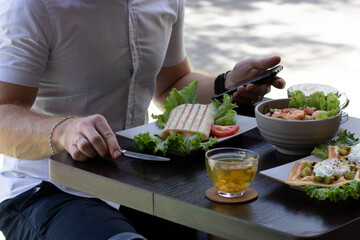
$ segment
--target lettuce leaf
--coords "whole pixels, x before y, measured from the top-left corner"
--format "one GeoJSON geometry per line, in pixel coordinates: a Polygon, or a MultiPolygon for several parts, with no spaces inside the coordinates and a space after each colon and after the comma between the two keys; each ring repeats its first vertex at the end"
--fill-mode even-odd
{"type": "Polygon", "coordinates": [[[183,152],[188,153],[192,150],[195,149],[200,148],[205,151],[209,149],[209,147],[210,147],[217,142],[217,141],[216,137],[210,137],[207,141],[203,142],[202,141],[203,137],[202,136],[198,131],[196,134],[192,136],[185,140],[184,145],[183,152]]]}
{"type": "Polygon", "coordinates": [[[340,106],[339,108],[340,102],[338,98],[335,94],[331,93],[330,92],[327,96],[327,111],[332,112],[332,116],[335,116],[340,110],[340,106]]]}
{"type": "Polygon", "coordinates": [[[306,186],[305,189],[306,194],[311,198],[315,198],[319,200],[329,200],[335,202],[342,200],[345,200],[351,197],[354,199],[359,199],[360,195],[360,182],[355,180],[349,183],[342,186],[341,187],[337,186],[327,188],[312,186],[306,186]]]}
{"type": "Polygon", "coordinates": [[[178,106],[184,104],[195,104],[198,102],[197,99],[197,85],[198,81],[193,81],[186,87],[179,91],[177,89],[173,88],[169,95],[166,99],[163,100],[163,104],[165,109],[165,111],[163,114],[157,115],[152,114],[152,118],[157,120],[157,124],[160,128],[164,128],[168,120],[171,111],[178,106]]]}
{"type": "Polygon", "coordinates": [[[291,93],[292,97],[292,98],[289,103],[289,108],[297,108],[302,109],[306,106],[307,102],[305,95],[302,91],[298,90],[295,91],[291,93]]]}
{"type": "MultiPolygon", "coordinates": [[[[337,146],[343,145],[348,146],[353,146],[359,143],[360,143],[360,142],[359,138],[355,138],[354,135],[354,133],[349,132],[346,130],[345,130],[338,133],[336,138],[330,141],[330,145],[337,146]]],[[[320,144],[316,147],[315,147],[311,154],[320,156],[321,157],[324,159],[327,159],[328,157],[328,149],[327,145],[323,144],[320,144]]]]}
{"type": "Polygon", "coordinates": [[[188,153],[194,149],[200,148],[206,151],[215,143],[217,142],[217,138],[211,137],[206,141],[202,142],[203,137],[199,132],[185,140],[181,134],[177,134],[171,135],[165,140],[161,139],[159,135],[150,136],[149,132],[145,133],[140,133],[134,137],[135,144],[134,145],[136,149],[140,151],[149,150],[153,152],[153,153],[162,152],[163,155],[166,155],[167,151],[170,149],[178,151],[182,153],[188,153]]]}
{"type": "Polygon", "coordinates": [[[316,120],[326,119],[332,116],[333,115],[328,112],[322,112],[318,113],[318,114],[316,118],[316,120]]]}
{"type": "Polygon", "coordinates": [[[325,110],[328,112],[324,113],[319,113],[317,117],[317,119],[325,119],[334,116],[338,114],[340,110],[339,106],[340,102],[337,97],[337,96],[332,93],[329,93],[326,98],[326,101],[324,94],[321,92],[317,92],[312,95],[315,95],[311,102],[309,98],[307,105],[313,107],[311,106],[316,107],[320,110],[325,110]]]}
{"type": "Polygon", "coordinates": [[[330,144],[334,146],[338,146],[342,145],[349,146],[353,146],[359,143],[359,138],[355,138],[354,135],[354,133],[349,132],[346,130],[343,131],[337,134],[337,138],[335,139],[330,141],[330,144]]]}
{"type": "Polygon", "coordinates": [[[213,100],[211,104],[214,107],[215,111],[215,117],[214,124],[219,125],[225,126],[226,125],[232,125],[236,124],[236,120],[235,117],[237,113],[234,109],[238,106],[236,104],[232,102],[232,96],[230,96],[226,94],[224,94],[222,102],[216,99],[213,100]]]}
{"type": "Polygon", "coordinates": [[[325,98],[325,96],[323,92],[316,92],[312,94],[311,94],[307,100],[306,102],[306,106],[311,107],[316,107],[318,111],[319,110],[327,110],[327,102],[325,98]]]}
{"type": "MultiPolygon", "coordinates": [[[[178,149],[178,151],[183,152],[183,147],[184,139],[182,135],[180,134],[175,134],[170,136],[164,141],[159,137],[160,140],[154,149],[148,149],[151,150],[155,153],[156,153],[159,151],[161,151],[165,156],[169,148],[172,149],[178,149]]],[[[155,136],[158,137],[158,135],[155,136]]]]}
{"type": "Polygon", "coordinates": [[[142,152],[146,150],[147,149],[154,149],[157,145],[160,140],[161,142],[161,138],[152,136],[151,137],[149,132],[145,132],[147,133],[141,133],[133,137],[135,142],[134,145],[136,149],[142,152]]]}
{"type": "Polygon", "coordinates": [[[328,146],[324,144],[320,144],[316,147],[315,147],[311,153],[312,155],[316,155],[322,157],[323,159],[327,159],[328,157],[328,146]]]}
{"type": "Polygon", "coordinates": [[[329,93],[326,97],[323,92],[316,92],[310,95],[309,98],[306,98],[304,93],[299,90],[295,90],[297,91],[292,92],[292,98],[289,103],[288,107],[291,108],[296,108],[303,109],[307,107],[316,107],[318,111],[319,110],[324,110],[328,112],[324,113],[319,113],[317,117],[317,119],[325,119],[334,116],[338,114],[340,110],[340,102],[335,94],[331,93],[329,93]]]}

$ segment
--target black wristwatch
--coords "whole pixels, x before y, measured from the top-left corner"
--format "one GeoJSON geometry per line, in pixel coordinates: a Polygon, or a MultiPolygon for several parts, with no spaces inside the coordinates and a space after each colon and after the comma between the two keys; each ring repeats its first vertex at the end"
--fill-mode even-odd
{"type": "Polygon", "coordinates": [[[225,87],[225,82],[227,74],[231,71],[227,71],[227,72],[221,74],[217,76],[217,77],[214,82],[214,89],[215,95],[221,94],[222,93],[228,90],[225,87]]]}

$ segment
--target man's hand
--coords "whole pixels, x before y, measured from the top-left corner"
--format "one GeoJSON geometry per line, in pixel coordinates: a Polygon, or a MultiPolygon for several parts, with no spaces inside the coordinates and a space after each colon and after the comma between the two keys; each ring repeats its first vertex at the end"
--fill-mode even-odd
{"type": "Polygon", "coordinates": [[[100,155],[103,158],[118,158],[121,154],[121,149],[114,133],[111,129],[105,118],[101,115],[96,114],[88,117],[79,117],[70,119],[61,124],[55,129],[53,137],[53,143],[56,150],[57,151],[65,149],[72,157],[74,159],[80,161],[85,161],[89,158],[93,158],[100,155]]]}
{"type": "MultiPolygon", "coordinates": [[[[270,68],[275,66],[281,62],[281,58],[277,56],[265,58],[257,59],[259,58],[250,58],[242,61],[236,64],[232,71],[229,72],[226,78],[225,84],[225,88],[229,89],[233,85],[238,83],[255,75],[263,72],[270,68]]],[[[272,80],[261,84],[249,84],[245,87],[238,87],[237,91],[233,95],[233,99],[236,103],[241,104],[251,104],[256,102],[262,100],[264,95],[270,92],[271,88],[271,85],[277,88],[281,89],[285,87],[285,82],[282,78],[276,77],[272,80]]]]}

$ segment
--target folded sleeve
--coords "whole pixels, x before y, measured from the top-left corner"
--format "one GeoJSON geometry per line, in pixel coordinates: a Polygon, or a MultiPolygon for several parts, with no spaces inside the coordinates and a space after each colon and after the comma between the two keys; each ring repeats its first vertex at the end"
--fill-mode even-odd
{"type": "Polygon", "coordinates": [[[0,0],[0,30],[0,81],[7,82],[30,87],[38,87],[40,82],[41,77],[46,67],[50,52],[51,35],[52,31],[49,15],[47,9],[42,0],[0,0]]]}
{"type": "Polygon", "coordinates": [[[186,55],[183,36],[184,18],[184,1],[182,0],[178,0],[178,15],[177,20],[173,26],[171,35],[164,62],[163,67],[167,67],[176,65],[180,63],[185,59],[186,55]]]}

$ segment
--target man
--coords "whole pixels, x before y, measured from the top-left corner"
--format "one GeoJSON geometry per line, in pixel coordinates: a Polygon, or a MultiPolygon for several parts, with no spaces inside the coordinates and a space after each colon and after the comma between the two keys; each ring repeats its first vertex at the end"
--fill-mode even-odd
{"type": "MultiPolygon", "coordinates": [[[[0,153],[4,154],[3,167],[0,173],[0,228],[8,239],[144,239],[138,232],[143,233],[140,226],[133,226],[112,202],[107,204],[86,194],[48,182],[48,157],[65,150],[77,161],[84,161],[99,155],[103,158],[118,158],[121,154],[113,131],[134,127],[145,123],[147,109],[152,98],[159,105],[173,87],[180,89],[198,79],[198,98],[200,103],[208,103],[214,94],[214,82],[215,78],[192,72],[184,50],[183,37],[184,4],[182,0],[173,1],[159,0],[106,1],[86,0],[1,0],[0,25],[0,153]]],[[[236,64],[233,70],[218,77],[217,82],[225,88],[276,65],[280,62],[279,56],[260,59],[248,59],[236,64]]],[[[250,84],[245,88],[240,86],[233,99],[240,104],[249,104],[259,100],[270,90],[270,86],[265,84],[257,86],[250,84]]],[[[281,89],[286,83],[277,77],[272,84],[281,89]]],[[[183,238],[180,230],[168,239],[183,238]]],[[[159,239],[161,235],[151,236],[146,237],[159,239]]]]}

